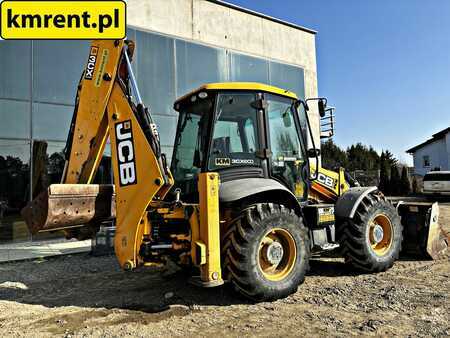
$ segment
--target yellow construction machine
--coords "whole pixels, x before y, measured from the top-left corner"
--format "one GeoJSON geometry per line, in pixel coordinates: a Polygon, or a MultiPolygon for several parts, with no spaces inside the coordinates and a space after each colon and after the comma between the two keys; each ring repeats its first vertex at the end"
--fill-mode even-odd
{"type": "Polygon", "coordinates": [[[259,83],[221,83],[207,84],[177,100],[174,105],[179,117],[170,169],[161,151],[158,130],[142,101],[131,66],[134,42],[126,40],[98,40],[92,42],[87,64],[78,87],[75,109],[65,151],[66,163],[61,184],[53,184],[26,207],[22,213],[32,232],[64,230],[67,237],[81,239],[92,238],[103,221],[115,219],[115,252],[121,267],[126,270],[133,270],[140,267],[165,264],[168,259],[186,267],[195,267],[192,282],[205,287],[214,287],[229,281],[240,294],[256,301],[276,299],[293,293],[304,279],[311,253],[335,249],[340,246],[347,263],[357,269],[369,272],[383,271],[391,267],[399,255],[402,239],[402,226],[396,210],[375,187],[351,186],[342,169],[338,174],[319,167],[320,153],[314,142],[307,110],[315,103],[323,116],[327,108],[325,98],[301,100],[292,92],[259,83]],[[108,139],[111,145],[114,185],[97,185],[92,183],[108,139]]]}

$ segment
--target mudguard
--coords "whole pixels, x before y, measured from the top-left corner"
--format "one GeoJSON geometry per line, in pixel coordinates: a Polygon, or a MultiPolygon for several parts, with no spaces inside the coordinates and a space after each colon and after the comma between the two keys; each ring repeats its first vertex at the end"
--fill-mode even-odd
{"type": "Polygon", "coordinates": [[[368,195],[374,191],[378,190],[378,188],[374,186],[372,187],[353,187],[351,188],[338,198],[335,207],[335,214],[336,218],[353,218],[358,207],[362,200],[368,195]]]}
{"type": "Polygon", "coordinates": [[[284,202],[298,211],[301,209],[296,197],[290,190],[280,183],[272,179],[258,178],[245,178],[243,179],[239,179],[222,183],[219,188],[219,198],[220,202],[228,203],[240,200],[255,195],[269,193],[264,197],[274,197],[275,193],[282,195],[284,199],[277,202],[284,202]]]}

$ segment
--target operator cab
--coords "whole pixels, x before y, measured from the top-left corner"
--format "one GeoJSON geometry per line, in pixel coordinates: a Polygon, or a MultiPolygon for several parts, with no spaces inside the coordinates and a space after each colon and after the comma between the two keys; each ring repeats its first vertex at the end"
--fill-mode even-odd
{"type": "Polygon", "coordinates": [[[230,83],[207,84],[177,100],[174,105],[175,110],[179,113],[179,117],[171,168],[177,186],[184,194],[183,199],[188,201],[190,196],[198,196],[196,179],[199,172],[219,172],[222,182],[245,178],[272,178],[280,182],[295,194],[301,201],[307,198],[307,185],[308,167],[306,144],[307,127],[306,114],[298,108],[298,98],[294,93],[275,87],[257,83],[230,83]]]}

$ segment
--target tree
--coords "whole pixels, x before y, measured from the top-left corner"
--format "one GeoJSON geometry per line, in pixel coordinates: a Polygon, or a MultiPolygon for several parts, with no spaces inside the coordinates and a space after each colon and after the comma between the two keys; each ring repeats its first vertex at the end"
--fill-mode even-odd
{"type": "Polygon", "coordinates": [[[400,183],[401,193],[403,195],[409,195],[411,192],[411,186],[410,181],[408,176],[407,167],[405,166],[402,167],[400,183]]]}
{"type": "Polygon", "coordinates": [[[380,159],[380,157],[376,151],[372,146],[369,146],[368,153],[370,168],[370,170],[375,170],[379,169],[380,159]]]}
{"type": "Polygon", "coordinates": [[[359,171],[363,171],[358,178],[363,180],[367,178],[377,180],[378,178],[377,171],[380,171],[378,185],[381,191],[386,195],[401,194],[400,181],[401,181],[398,169],[398,161],[389,150],[383,150],[380,156],[372,146],[366,146],[361,143],[357,143],[348,147],[345,151],[337,145],[330,139],[321,144],[322,154],[322,166],[327,169],[334,170],[339,167],[343,167],[351,172],[359,171]],[[395,166],[394,181],[391,183],[390,173],[395,166]]]}
{"type": "Polygon", "coordinates": [[[348,148],[347,149],[347,154],[349,161],[349,167],[348,169],[353,171],[356,170],[367,170],[367,159],[366,155],[367,149],[365,146],[360,143],[355,144],[357,145],[352,145],[348,148]]]}
{"type": "Polygon", "coordinates": [[[385,160],[391,168],[394,164],[395,166],[398,162],[398,161],[394,156],[389,150],[385,150],[384,152],[385,156],[385,160]]]}
{"type": "Polygon", "coordinates": [[[401,182],[400,178],[399,171],[397,164],[395,164],[391,166],[390,185],[390,194],[393,195],[401,195],[401,182]]]}
{"type": "Polygon", "coordinates": [[[387,165],[383,165],[380,170],[380,175],[379,190],[383,192],[384,194],[388,195],[390,192],[390,186],[389,173],[387,165]]]}
{"type": "Polygon", "coordinates": [[[413,194],[418,194],[419,192],[419,188],[417,180],[415,176],[413,176],[412,185],[412,190],[413,194]]]}
{"type": "Polygon", "coordinates": [[[334,143],[332,139],[328,139],[328,141],[322,142],[321,146],[322,162],[322,167],[331,170],[335,170],[340,167],[347,168],[348,164],[348,160],[346,152],[334,143]]]}
{"type": "Polygon", "coordinates": [[[370,146],[369,148],[361,143],[356,144],[351,146],[347,149],[347,155],[349,163],[348,169],[353,171],[356,170],[378,170],[380,158],[377,152],[370,146]]]}
{"type": "Polygon", "coordinates": [[[391,194],[391,189],[389,173],[390,167],[391,166],[389,158],[389,154],[387,155],[385,151],[382,151],[379,162],[380,178],[379,184],[379,188],[383,193],[387,195],[391,194]]]}

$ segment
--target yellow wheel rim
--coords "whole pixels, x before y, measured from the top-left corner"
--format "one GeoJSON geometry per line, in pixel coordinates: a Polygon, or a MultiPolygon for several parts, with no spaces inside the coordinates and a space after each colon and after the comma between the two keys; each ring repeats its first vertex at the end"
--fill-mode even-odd
{"type": "Polygon", "coordinates": [[[380,214],[375,216],[369,227],[369,241],[372,249],[374,253],[378,256],[384,256],[388,252],[392,245],[393,239],[393,228],[392,224],[390,220],[385,214],[380,214]]]}
{"type": "Polygon", "coordinates": [[[266,233],[260,242],[259,246],[258,259],[259,268],[266,279],[272,281],[280,281],[287,277],[294,267],[296,262],[297,251],[294,239],[288,231],[280,228],[275,228],[266,233]]]}

